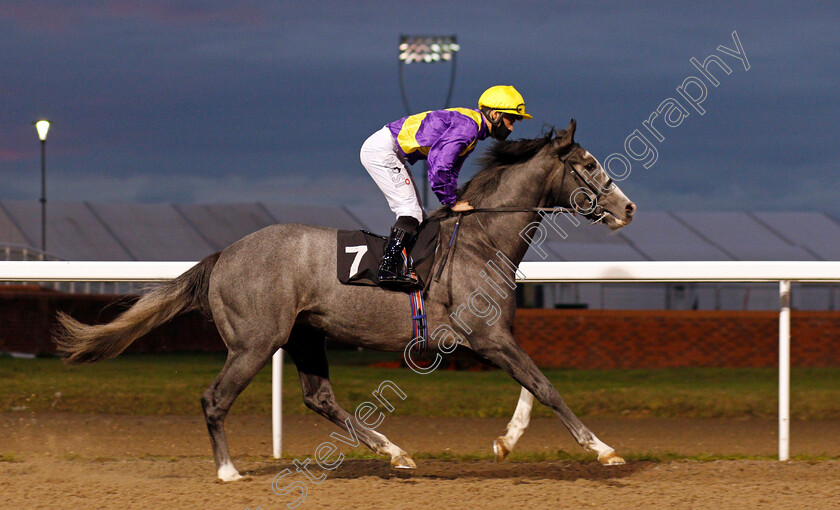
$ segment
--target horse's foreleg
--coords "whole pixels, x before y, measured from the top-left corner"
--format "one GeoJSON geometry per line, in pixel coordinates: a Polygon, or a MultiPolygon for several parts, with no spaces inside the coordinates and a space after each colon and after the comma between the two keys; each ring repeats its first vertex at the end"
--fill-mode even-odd
{"type": "Polygon", "coordinates": [[[348,435],[342,440],[351,444],[357,440],[376,453],[390,456],[391,465],[396,468],[405,469],[415,468],[416,464],[407,452],[391,442],[383,434],[359,424],[357,420],[337,403],[330,381],[323,334],[307,334],[303,328],[296,327],[288,344],[284,347],[298,368],[302,389],[304,402],[306,406],[343,429],[348,435]]]}
{"type": "Polygon", "coordinates": [[[510,335],[493,338],[482,342],[471,342],[473,350],[491,361],[510,375],[542,403],[553,410],[576,440],[585,450],[596,452],[601,463],[607,465],[623,464],[624,460],[615,453],[614,449],[599,440],[579,419],[570,409],[550,382],[541,372],[533,361],[515,341],[510,335]]]}
{"type": "Polygon", "coordinates": [[[516,409],[507,427],[506,434],[497,438],[493,442],[493,450],[498,461],[504,460],[508,454],[512,452],[516,444],[529,424],[534,397],[527,389],[523,387],[520,394],[516,409]]]}

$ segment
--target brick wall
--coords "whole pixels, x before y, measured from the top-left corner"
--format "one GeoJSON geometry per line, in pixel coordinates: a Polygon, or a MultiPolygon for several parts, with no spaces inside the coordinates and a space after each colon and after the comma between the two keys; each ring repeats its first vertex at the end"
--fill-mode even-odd
{"type": "MultiPolygon", "coordinates": [[[[45,354],[55,353],[54,346],[51,341],[51,332],[57,327],[56,312],[62,311],[85,323],[106,322],[111,320],[133,303],[134,299],[115,296],[69,294],[27,286],[0,286],[0,351],[45,354]]],[[[203,352],[224,350],[224,345],[216,330],[215,325],[196,312],[189,312],[154,330],[150,334],[131,345],[126,352],[167,352],[184,351],[203,352]]]]}
{"type": "MultiPolygon", "coordinates": [[[[736,311],[627,311],[519,309],[514,327],[514,336],[540,367],[550,367],[606,369],[705,366],[751,367],[768,367],[778,365],[778,312],[736,311]]],[[[840,312],[793,311],[791,322],[791,362],[793,366],[840,366],[840,312]]]]}
{"type": "MultiPolygon", "coordinates": [[[[778,314],[774,312],[696,311],[624,311],[519,309],[513,334],[540,367],[590,368],[594,369],[702,366],[727,366],[742,367],[775,366],[778,361],[778,314]]],[[[49,333],[56,327],[55,316],[57,311],[64,311],[87,323],[110,321],[131,302],[115,296],[65,294],[26,286],[8,287],[0,286],[0,351],[23,352],[45,354],[54,352],[49,333]]],[[[791,357],[793,366],[840,366],[840,312],[793,311],[791,331],[792,341],[791,357]]],[[[188,313],[155,330],[129,347],[129,352],[224,351],[224,346],[213,324],[197,313],[188,313]]]]}

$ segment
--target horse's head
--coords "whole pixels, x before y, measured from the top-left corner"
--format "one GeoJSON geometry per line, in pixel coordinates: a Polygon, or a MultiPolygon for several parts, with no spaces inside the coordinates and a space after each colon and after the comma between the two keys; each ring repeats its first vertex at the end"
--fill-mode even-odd
{"type": "Polygon", "coordinates": [[[617,230],[630,223],[637,207],[619,188],[607,174],[596,158],[574,141],[576,122],[573,118],[567,129],[557,131],[552,143],[554,167],[549,177],[550,187],[551,205],[572,208],[594,222],[603,222],[612,230],[617,230]]]}

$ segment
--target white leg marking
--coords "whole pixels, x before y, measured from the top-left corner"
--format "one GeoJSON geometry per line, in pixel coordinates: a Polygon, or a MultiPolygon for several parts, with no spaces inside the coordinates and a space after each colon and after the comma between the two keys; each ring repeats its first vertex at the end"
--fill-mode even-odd
{"type": "Polygon", "coordinates": [[[370,431],[381,438],[385,443],[385,446],[381,448],[377,453],[391,456],[391,464],[394,468],[401,469],[412,469],[416,468],[416,465],[412,458],[402,449],[388,440],[386,436],[374,430],[370,431]]]}
{"type": "Polygon", "coordinates": [[[511,452],[529,424],[534,397],[524,386],[521,390],[519,400],[515,412],[508,425],[506,435],[498,438],[493,442],[493,447],[497,460],[502,460],[511,452]]]}
{"type": "Polygon", "coordinates": [[[612,448],[601,441],[593,435],[593,442],[584,446],[585,450],[596,452],[598,455],[599,462],[604,465],[620,465],[625,464],[625,460],[616,454],[613,448],[612,448]]]}
{"type": "Polygon", "coordinates": [[[512,451],[515,445],[529,425],[534,398],[528,390],[522,387],[517,407],[511,420],[508,425],[505,437],[506,445],[512,451]]]}
{"type": "Polygon", "coordinates": [[[218,478],[221,480],[227,482],[234,481],[244,478],[238,471],[231,462],[226,462],[219,467],[218,472],[218,478]]]}

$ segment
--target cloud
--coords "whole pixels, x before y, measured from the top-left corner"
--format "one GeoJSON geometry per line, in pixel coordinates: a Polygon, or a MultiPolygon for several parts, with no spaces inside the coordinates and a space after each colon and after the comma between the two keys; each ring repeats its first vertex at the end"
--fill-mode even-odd
{"type": "Polygon", "coordinates": [[[14,162],[21,161],[25,159],[30,158],[34,155],[35,151],[30,151],[22,150],[11,148],[4,148],[0,147],[0,162],[14,162]]]}
{"type": "Polygon", "coordinates": [[[6,1],[0,3],[6,4],[0,12],[0,20],[7,20],[15,26],[25,30],[45,32],[57,36],[66,35],[72,32],[102,23],[114,24],[123,21],[169,26],[200,25],[230,25],[260,26],[265,24],[267,13],[264,7],[265,3],[251,0],[238,0],[234,6],[227,2],[205,0],[197,3],[182,2],[121,0],[59,0],[32,2],[6,1]]]}
{"type": "MultiPolygon", "coordinates": [[[[832,73],[840,57],[833,49],[838,13],[828,7],[809,5],[792,10],[773,4],[759,11],[730,2],[690,5],[670,3],[598,5],[583,3],[559,7],[553,2],[429,2],[423,7],[367,1],[352,2],[218,1],[196,2],[80,1],[15,2],[0,0],[0,70],[0,94],[5,102],[0,114],[0,199],[29,194],[38,165],[38,145],[31,122],[43,114],[55,122],[48,146],[48,178],[56,193],[141,201],[205,201],[294,190],[289,199],[354,201],[380,198],[358,163],[358,149],[365,138],[382,125],[405,114],[400,96],[396,44],[400,33],[456,33],[461,43],[452,105],[472,106],[483,89],[495,83],[513,83],[522,91],[537,120],[518,124],[514,136],[537,137],[545,123],[564,127],[570,117],[577,117],[579,141],[600,158],[622,150],[625,138],[689,75],[697,75],[688,58],[704,59],[720,44],[731,46],[731,31],[737,29],[752,66],[747,72],[728,59],[734,71],[708,92],[706,116],[692,115],[659,146],[659,160],[653,169],[633,173],[628,183],[652,198],[679,197],[674,206],[703,207],[710,201],[703,194],[744,199],[756,185],[774,197],[803,193],[785,203],[796,204],[808,200],[808,190],[790,184],[784,176],[794,168],[800,180],[835,186],[832,170],[821,163],[840,157],[832,108],[840,99],[832,73]],[[733,186],[723,193],[718,183],[725,181],[733,186]]],[[[412,111],[442,107],[451,67],[437,64],[404,68],[412,111]]],[[[474,161],[467,162],[464,178],[474,169],[474,161]]]]}

